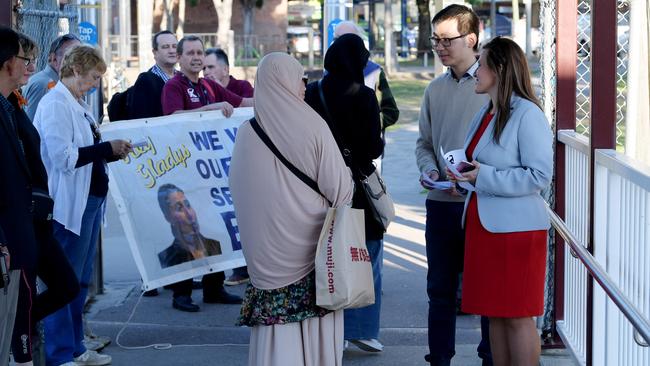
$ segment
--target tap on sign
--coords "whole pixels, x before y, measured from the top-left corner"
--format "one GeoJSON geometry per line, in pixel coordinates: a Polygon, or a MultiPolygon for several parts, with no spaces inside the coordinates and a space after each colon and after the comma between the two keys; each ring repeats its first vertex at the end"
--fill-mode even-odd
{"type": "Polygon", "coordinates": [[[93,45],[97,45],[98,41],[97,27],[89,22],[82,22],[78,24],[79,33],[79,37],[82,43],[85,43],[93,45]]]}

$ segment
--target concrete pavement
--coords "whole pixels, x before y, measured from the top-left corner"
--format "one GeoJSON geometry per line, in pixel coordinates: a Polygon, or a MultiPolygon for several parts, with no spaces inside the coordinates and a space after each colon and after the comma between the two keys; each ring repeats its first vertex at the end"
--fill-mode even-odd
{"type": "MultiPolygon", "coordinates": [[[[240,309],[238,305],[217,305],[201,304],[201,290],[194,290],[194,300],[202,307],[199,313],[183,313],[171,308],[171,291],[162,290],[158,297],[140,298],[139,278],[114,207],[110,202],[107,219],[108,225],[104,232],[104,275],[106,286],[106,294],[98,296],[88,317],[90,325],[96,333],[110,336],[114,341],[104,352],[113,356],[113,365],[151,364],[158,365],[247,365],[249,329],[233,326],[240,309]],[[169,349],[140,348],[128,349],[116,345],[116,335],[123,329],[119,340],[122,346],[133,347],[156,344],[169,349]]],[[[425,217],[424,202],[425,196],[418,182],[419,173],[415,164],[414,149],[418,125],[412,120],[400,122],[401,126],[388,132],[385,158],[383,166],[383,176],[395,201],[398,216],[385,237],[384,268],[384,291],[380,339],[385,345],[384,352],[377,354],[364,353],[352,346],[344,353],[344,365],[424,365],[423,355],[427,353],[427,337],[426,258],[424,242],[425,217]]],[[[478,316],[459,316],[457,328],[457,354],[451,365],[479,365],[475,350],[480,337],[478,316]]],[[[544,365],[570,365],[567,354],[545,356],[544,365]]],[[[228,288],[233,292],[243,295],[244,285],[228,288]]]]}

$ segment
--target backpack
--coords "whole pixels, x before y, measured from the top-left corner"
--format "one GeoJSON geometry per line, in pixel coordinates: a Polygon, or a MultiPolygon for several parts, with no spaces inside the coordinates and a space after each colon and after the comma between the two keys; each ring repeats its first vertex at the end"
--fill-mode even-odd
{"type": "Polygon", "coordinates": [[[128,87],[124,92],[119,92],[115,93],[108,104],[107,109],[109,118],[111,122],[129,119],[128,107],[128,97],[131,91],[132,87],[128,87]]]}

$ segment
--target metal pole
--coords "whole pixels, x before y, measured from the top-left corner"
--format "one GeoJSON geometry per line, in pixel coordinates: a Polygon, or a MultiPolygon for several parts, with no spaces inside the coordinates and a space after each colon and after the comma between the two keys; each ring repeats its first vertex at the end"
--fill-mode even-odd
{"type": "Polygon", "coordinates": [[[0,0],[0,25],[11,27],[13,22],[12,19],[13,10],[12,7],[13,7],[12,0],[0,0]]]}
{"type": "MultiPolygon", "coordinates": [[[[617,58],[617,0],[601,0],[593,2],[591,19],[592,39],[598,41],[592,42],[591,65],[591,74],[599,77],[592,77],[590,88],[591,99],[590,104],[591,111],[590,138],[590,213],[589,220],[590,234],[587,248],[590,253],[594,254],[594,213],[595,149],[616,149],[616,124],[617,70],[616,66],[617,58]]],[[[587,295],[586,364],[589,366],[593,364],[593,323],[594,281],[592,276],[588,274],[587,295]]]]}
{"type": "Polygon", "coordinates": [[[315,69],[314,68],[314,33],[313,28],[310,27],[308,31],[308,42],[309,46],[308,59],[308,66],[309,70],[315,69]]]}
{"type": "MultiPolygon", "coordinates": [[[[556,111],[556,132],[563,129],[575,130],[576,124],[576,66],[577,56],[576,49],[577,19],[576,14],[577,0],[557,1],[557,23],[556,66],[557,78],[556,111]]],[[[555,321],[564,320],[564,287],[565,269],[564,265],[565,251],[565,244],[560,236],[556,234],[555,261],[555,294],[554,299],[555,321]]],[[[556,179],[555,194],[555,210],[562,219],[566,218],[565,208],[566,174],[565,164],[566,156],[566,149],[564,144],[556,143],[555,174],[556,179]]],[[[554,327],[554,341],[561,342],[559,335],[554,327]]]]}
{"type": "Polygon", "coordinates": [[[352,0],[325,0],[323,7],[323,53],[328,48],[331,41],[329,31],[329,27],[331,22],[337,19],[344,20],[348,19],[347,10],[348,7],[352,8],[352,0]]]}
{"type": "Polygon", "coordinates": [[[408,42],[408,39],[406,33],[407,28],[408,30],[407,23],[407,0],[402,0],[400,9],[401,13],[401,57],[408,57],[410,49],[408,42]]]}
{"type": "Polygon", "coordinates": [[[525,0],[526,22],[526,55],[530,58],[532,55],[532,41],[531,37],[532,33],[532,0],[525,0]]]}
{"type": "Polygon", "coordinates": [[[496,36],[496,29],[497,31],[496,22],[496,0],[491,0],[490,9],[491,29],[491,38],[497,37],[496,36]]]}

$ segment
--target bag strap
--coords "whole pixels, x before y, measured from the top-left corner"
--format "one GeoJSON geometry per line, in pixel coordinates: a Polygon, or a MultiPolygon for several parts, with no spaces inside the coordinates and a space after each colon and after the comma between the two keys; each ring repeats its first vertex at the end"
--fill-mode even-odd
{"type": "Polygon", "coordinates": [[[260,138],[265,144],[286,167],[303,182],[324,198],[328,202],[331,207],[332,203],[319,189],[317,182],[305,174],[297,168],[283,156],[266,133],[263,130],[255,118],[250,119],[250,123],[254,130],[260,138]]]}
{"type": "Polygon", "coordinates": [[[351,149],[347,147],[342,138],[339,134],[336,125],[335,121],[332,116],[330,112],[327,104],[325,98],[322,85],[322,79],[318,81],[318,89],[321,103],[327,118],[330,129],[334,138],[341,150],[342,155],[348,166],[353,167],[352,153],[351,149]]]}
{"type": "Polygon", "coordinates": [[[330,122],[328,124],[334,138],[341,150],[342,155],[345,161],[350,168],[354,171],[358,172],[362,177],[367,178],[367,176],[362,172],[360,168],[355,165],[352,156],[352,150],[346,146],[343,140],[339,134],[335,124],[335,121],[330,113],[329,109],[326,102],[323,90],[322,83],[323,78],[318,81],[318,89],[321,103],[327,118],[330,122]]]}

